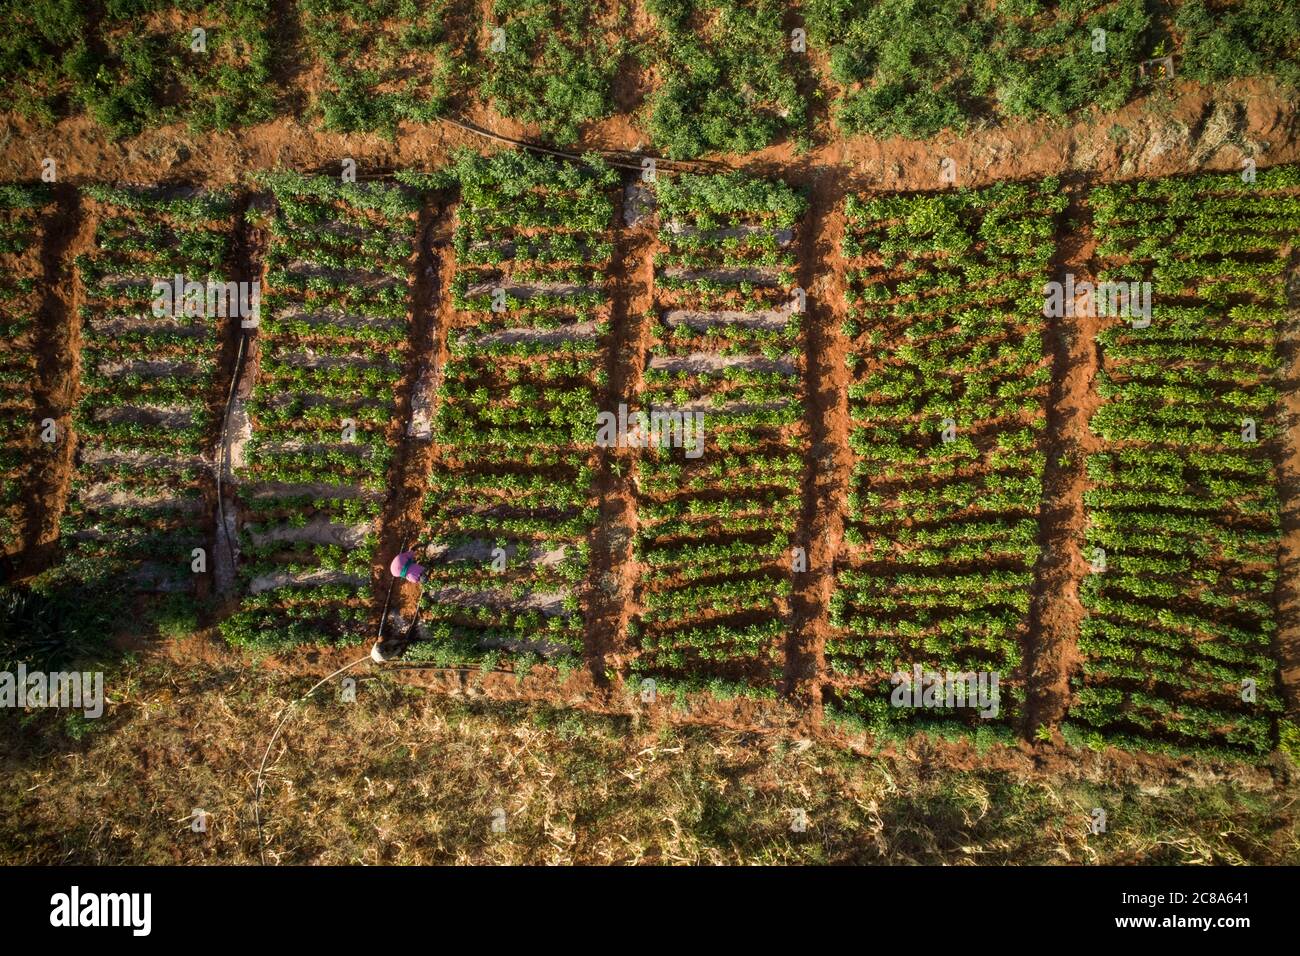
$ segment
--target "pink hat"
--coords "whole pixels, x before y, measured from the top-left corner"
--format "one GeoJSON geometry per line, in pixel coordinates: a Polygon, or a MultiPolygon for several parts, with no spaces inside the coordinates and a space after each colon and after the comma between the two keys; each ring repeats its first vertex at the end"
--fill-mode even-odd
{"type": "Polygon", "coordinates": [[[390,565],[390,572],[396,577],[418,583],[422,580],[424,573],[423,567],[415,562],[414,551],[405,551],[395,557],[390,565]]]}

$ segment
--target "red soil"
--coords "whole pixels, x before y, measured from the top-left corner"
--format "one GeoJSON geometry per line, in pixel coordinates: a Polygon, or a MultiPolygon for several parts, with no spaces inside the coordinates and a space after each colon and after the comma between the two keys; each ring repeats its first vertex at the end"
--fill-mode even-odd
{"type": "MultiPolygon", "coordinates": [[[[786,673],[788,690],[807,710],[797,714],[785,703],[693,700],[685,717],[662,703],[652,710],[653,719],[716,721],[749,728],[791,728],[819,711],[834,557],[840,549],[849,472],[846,344],[841,333],[844,269],[839,253],[843,198],[852,192],[937,189],[940,157],[954,160],[961,187],[1061,174],[1077,192],[1097,182],[1235,168],[1249,154],[1263,166],[1300,161],[1300,118],[1284,92],[1268,81],[1249,80],[1210,90],[1174,83],[1105,117],[1089,116],[1067,125],[1046,121],[942,135],[928,142],[838,138],[823,111],[815,111],[814,148],[801,154],[788,142],[746,157],[722,157],[719,164],[808,186],[812,207],[800,230],[800,282],[808,293],[806,386],[810,452],[799,532],[808,549],[810,570],[796,590],[786,673]]],[[[112,144],[86,116],[68,119],[49,130],[10,116],[0,120],[0,175],[21,181],[37,178],[42,157],[56,157],[62,183],[101,181],[237,184],[247,172],[263,168],[336,169],[341,157],[355,157],[362,175],[397,168],[437,168],[457,147],[488,148],[488,142],[449,123],[403,128],[395,143],[378,136],[321,133],[294,119],[282,119],[228,135],[203,136],[172,126],[112,144]]],[[[1047,329],[1054,369],[1048,412],[1049,451],[1042,533],[1046,552],[1038,571],[1029,647],[1027,729],[1058,722],[1068,696],[1068,676],[1077,664],[1078,586],[1087,567],[1079,550],[1083,526],[1082,498],[1096,362],[1090,320],[1063,320],[1047,329]]],[[[593,584],[609,574],[619,599],[599,603],[591,589],[588,669],[557,683],[552,668],[537,668],[525,678],[426,669],[403,670],[404,678],[468,693],[569,703],[641,715],[645,708],[603,681],[627,659],[626,622],[635,609],[633,586],[638,571],[624,546],[610,547],[609,529],[623,525],[629,541],[636,528],[631,481],[634,467],[627,449],[604,454],[599,482],[603,521],[593,541],[593,584]]],[[[89,245],[91,224],[65,185],[46,249],[48,340],[41,357],[55,369],[44,387],[64,424],[74,396],[79,337],[69,263],[89,245]]],[[[649,332],[641,318],[653,306],[653,225],[618,231],[612,269],[613,325],[608,402],[631,399],[639,388],[649,332]]],[[[444,207],[421,218],[413,351],[433,351],[441,368],[450,311],[451,213],[444,207]]],[[[1289,433],[1282,466],[1284,493],[1280,654],[1293,712],[1300,704],[1300,592],[1294,581],[1300,562],[1300,447],[1289,433]]],[[[1177,774],[1177,760],[1110,753],[1094,759],[1044,743],[977,755],[964,745],[926,744],[947,762],[997,763],[1023,768],[1089,765],[1087,772],[1177,774]]],[[[437,450],[403,438],[381,536],[381,557],[390,555],[421,528],[421,498],[437,450]]],[[[49,563],[69,477],[72,449],[65,443],[63,459],[32,509],[41,516],[27,568],[49,563]]],[[[647,140],[630,115],[622,114],[591,126],[574,149],[638,150],[647,140]]],[[[357,649],[316,649],[287,653],[274,665],[318,674],[352,658],[357,649]]],[[[1086,278],[1092,240],[1066,226],[1054,268],[1086,278]]],[[[1300,412],[1299,366],[1292,328],[1286,344],[1292,367],[1285,409],[1293,423],[1300,412]]],[[[532,131],[475,107],[462,117],[510,137],[532,131]]],[[[616,92],[621,108],[633,110],[653,83],[642,77],[621,82],[616,92]]],[[[417,600],[416,585],[398,584],[393,605],[409,617],[417,600]]],[[[376,564],[377,601],[387,592],[386,569],[376,564]]],[[[308,93],[320,78],[302,74],[299,92],[308,93]]]]}

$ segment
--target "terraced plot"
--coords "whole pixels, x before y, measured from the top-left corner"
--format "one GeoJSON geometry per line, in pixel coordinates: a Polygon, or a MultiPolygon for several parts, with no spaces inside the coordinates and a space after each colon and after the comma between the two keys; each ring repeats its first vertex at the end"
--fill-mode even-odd
{"type": "MultiPolygon", "coordinates": [[[[69,452],[73,469],[53,581],[97,596],[162,595],[133,606],[213,620],[231,643],[270,649],[370,639],[395,536],[408,534],[424,571],[407,662],[602,669],[634,690],[775,698],[782,679],[825,650],[819,681],[828,711],[890,734],[920,730],[992,740],[1059,724],[1068,743],[1263,760],[1291,733],[1283,701],[1283,488],[1278,487],[1288,355],[1280,340],[1300,229],[1300,169],[1097,186],[1068,221],[1099,239],[1092,262],[1054,261],[1066,200],[1058,181],[848,199],[841,258],[797,272],[796,248],[818,248],[839,212],[774,180],[664,172],[623,195],[657,230],[615,215],[620,176],[598,159],[572,162],[506,150],[487,157],[465,151],[443,170],[360,184],[293,173],[256,173],[242,194],[172,186],[84,186],[76,232],[44,186],[0,186],[0,282],[4,556],[35,560],[23,518],[62,496],[68,455],[42,455],[38,417],[60,415],[62,342],[81,357],[69,452]],[[827,488],[824,446],[843,444],[839,406],[807,408],[811,354],[839,338],[807,324],[799,274],[833,288],[843,267],[850,489],[829,608],[810,568],[800,520],[820,528],[834,501],[812,501],[806,481],[827,488]],[[916,673],[997,676],[992,713],[965,695],[898,700],[916,673]],[[66,241],[83,249],[71,289],[40,289],[66,241]],[[1096,382],[1070,335],[1096,328],[1087,304],[1101,309],[1096,382]],[[241,339],[249,293],[229,285],[261,261],[261,297],[241,339]],[[1101,282],[1091,297],[1050,284],[1075,268],[1101,282]],[[1025,706],[1027,673],[1051,682],[1025,706]],[[1058,367],[1043,340],[1049,328],[1061,332],[1058,367]],[[610,566],[590,564],[594,544],[610,544],[610,566]],[[65,298],[80,312],[62,325],[65,298]]],[[[410,613],[411,587],[391,606],[410,613]]]]}
{"type": "Polygon", "coordinates": [[[404,188],[385,184],[344,184],[334,179],[285,173],[262,178],[276,202],[264,222],[269,234],[255,385],[247,409],[247,426],[236,413],[233,428],[246,427],[251,437],[231,458],[241,509],[239,585],[244,594],[238,614],[222,622],[222,632],[234,643],[270,646],[364,637],[373,615],[370,585],[381,505],[388,488],[390,458],[400,428],[395,421],[395,393],[405,369],[411,304],[410,287],[418,200],[404,188]]]}
{"type": "Polygon", "coordinates": [[[606,167],[568,164],[504,152],[487,159],[467,156],[453,173],[462,188],[454,235],[456,269],[452,281],[453,314],[447,317],[447,358],[439,379],[434,429],[435,463],[428,480],[420,556],[427,569],[422,592],[423,638],[407,655],[417,660],[482,661],[504,653],[521,662],[538,658],[578,660],[585,627],[583,586],[588,568],[589,539],[597,519],[594,497],[595,428],[598,394],[605,377],[605,342],[609,320],[604,270],[611,254],[612,190],[618,178],[606,167]]]}
{"type": "Polygon", "coordinates": [[[1035,564],[1039,553],[1037,516],[1042,490],[1045,402],[1050,370],[1043,346],[1043,284],[1054,248],[1054,215],[1066,205],[1054,180],[1035,185],[1005,184],[981,190],[848,201],[844,254],[849,263],[847,336],[851,339],[849,405],[853,476],[837,590],[831,601],[831,622],[838,630],[826,645],[833,706],[873,722],[913,720],[921,711],[891,706],[891,675],[915,672],[999,673],[1001,718],[1012,717],[1022,701],[1014,677],[1021,664],[1035,564]]]}
{"type": "Polygon", "coordinates": [[[789,624],[794,563],[793,534],[800,509],[804,435],[802,303],[795,290],[793,238],[806,201],[784,184],[722,175],[683,176],[656,184],[662,251],[655,263],[656,299],[655,335],[638,410],[649,418],[636,478],[639,528],[633,550],[642,569],[638,614],[629,627],[637,655],[631,666],[634,675],[680,686],[708,684],[719,690],[773,693],[789,624]]]}
{"type": "Polygon", "coordinates": [[[93,251],[77,260],[84,301],[81,310],[81,391],[72,423],[77,443],[75,476],[61,529],[65,570],[85,582],[114,582],[116,588],[190,593],[211,568],[198,575],[194,548],[211,555],[210,485],[217,420],[218,319],[208,317],[206,283],[224,283],[233,227],[233,206],[228,194],[190,189],[87,186],[83,192],[97,218],[93,251]],[[160,301],[152,284],[174,285],[176,275],[202,291],[160,301]]]}
{"type": "Polygon", "coordinates": [[[0,557],[14,553],[24,545],[24,495],[32,492],[40,449],[42,424],[37,413],[37,390],[39,382],[37,312],[40,306],[42,274],[40,252],[43,235],[42,213],[53,203],[49,188],[42,185],[0,185],[0,557]]]}
{"type": "Polygon", "coordinates": [[[1079,639],[1083,658],[1069,715],[1071,736],[1158,747],[1219,748],[1262,754],[1272,748],[1274,716],[1282,710],[1273,649],[1277,626],[1279,498],[1272,456],[1277,453],[1280,356],[1277,332],[1285,317],[1287,260],[1282,252],[1300,237],[1300,169],[1286,166],[1260,173],[1252,184],[1232,174],[1098,187],[1091,195],[1104,282],[1151,284],[1149,316],[1115,315],[1114,302],[1098,341],[1103,359],[1097,389],[1105,401],[1090,423],[1104,448],[1088,460],[1088,553],[1093,571],[1081,590],[1088,616],[1079,639]]]}

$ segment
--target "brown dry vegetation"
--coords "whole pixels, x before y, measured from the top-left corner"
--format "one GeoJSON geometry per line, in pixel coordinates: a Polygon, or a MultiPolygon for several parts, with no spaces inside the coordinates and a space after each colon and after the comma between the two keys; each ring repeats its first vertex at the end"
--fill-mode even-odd
{"type": "MultiPolygon", "coordinates": [[[[357,670],[357,702],[342,703],[336,680],[294,710],[269,759],[262,810],[268,863],[499,863],[1300,863],[1300,818],[1296,793],[1244,769],[1221,775],[1196,767],[1158,775],[1101,761],[1045,775],[995,759],[959,763],[926,748],[868,756],[823,739],[701,726],[670,712],[653,718],[557,710],[541,704],[491,702],[477,691],[472,677],[455,697],[430,693],[365,669],[357,670]],[[1107,809],[1107,833],[1090,835],[1091,807],[1107,809]],[[497,807],[506,811],[506,833],[493,834],[490,822],[497,807]],[[807,832],[790,831],[794,809],[807,812],[807,832]]],[[[0,858],[4,863],[251,863],[260,858],[251,805],[257,769],[281,708],[307,690],[316,678],[220,651],[202,637],[161,647],[109,674],[106,685],[111,702],[101,723],[49,712],[5,714],[0,750],[0,858]],[[208,833],[193,833],[188,822],[196,807],[209,813],[208,833]]]]}

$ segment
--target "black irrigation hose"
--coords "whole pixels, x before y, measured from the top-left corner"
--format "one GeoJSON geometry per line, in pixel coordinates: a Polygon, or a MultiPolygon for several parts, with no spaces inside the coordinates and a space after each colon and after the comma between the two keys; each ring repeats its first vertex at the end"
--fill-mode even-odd
{"type": "MultiPolygon", "coordinates": [[[[574,162],[586,162],[586,156],[555,149],[528,141],[511,138],[450,117],[439,117],[438,121],[482,137],[517,148],[541,153],[574,162]]],[[[715,172],[726,169],[722,165],[703,161],[677,160],[660,157],[639,157],[643,159],[652,159],[658,171],[671,174],[686,172],[715,172]]],[[[594,149],[590,151],[605,157],[608,164],[613,167],[638,172],[644,169],[640,163],[620,161],[639,154],[618,150],[594,149]]],[[[391,171],[357,173],[357,181],[374,181],[392,179],[395,174],[391,171]]],[[[333,175],[336,171],[334,166],[318,166],[310,171],[317,175],[333,175]]]]}
{"type": "Polygon", "coordinates": [[[233,574],[236,566],[236,556],[225,517],[222,489],[222,478],[226,465],[226,454],[229,420],[235,392],[240,376],[249,334],[245,330],[241,336],[235,367],[231,380],[223,417],[218,464],[216,472],[216,490],[220,529],[225,540],[233,574]]]}
{"type": "MultiPolygon", "coordinates": [[[[583,156],[504,136],[449,117],[440,117],[439,121],[486,138],[520,148],[527,149],[574,161],[585,161],[583,156]]],[[[703,162],[686,160],[675,160],[657,157],[644,157],[653,159],[655,166],[664,165],[664,172],[677,172],[682,171],[673,169],[672,165],[683,166],[688,170],[717,168],[711,164],[703,162]]],[[[633,164],[607,159],[608,165],[640,172],[643,167],[639,164],[633,164]]],[[[591,150],[604,156],[614,155],[626,156],[628,152],[600,149],[591,150]]]]}

